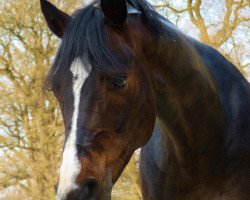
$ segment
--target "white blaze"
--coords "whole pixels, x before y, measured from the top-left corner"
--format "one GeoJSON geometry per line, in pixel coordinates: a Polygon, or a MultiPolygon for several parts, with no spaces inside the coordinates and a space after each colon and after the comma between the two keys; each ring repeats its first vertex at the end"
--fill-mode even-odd
{"type": "Polygon", "coordinates": [[[77,157],[76,140],[77,122],[79,112],[79,107],[82,87],[83,87],[85,80],[89,77],[89,72],[85,68],[82,63],[80,59],[76,59],[72,64],[70,70],[73,76],[73,86],[72,86],[74,105],[71,124],[71,129],[66,142],[63,154],[62,165],[61,163],[60,174],[59,183],[57,193],[57,200],[65,200],[67,193],[74,189],[78,187],[75,182],[77,176],[80,172],[81,166],[79,161],[77,157]]]}

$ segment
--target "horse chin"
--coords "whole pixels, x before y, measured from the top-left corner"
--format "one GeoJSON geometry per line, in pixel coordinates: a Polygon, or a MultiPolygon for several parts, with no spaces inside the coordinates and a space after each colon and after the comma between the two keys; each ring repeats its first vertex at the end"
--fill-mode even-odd
{"type": "Polygon", "coordinates": [[[113,186],[112,181],[111,183],[110,178],[106,178],[109,180],[105,180],[107,181],[102,185],[100,193],[99,193],[100,195],[98,200],[111,200],[111,194],[113,186]]]}
{"type": "Polygon", "coordinates": [[[111,200],[111,193],[112,187],[111,189],[105,190],[103,193],[102,198],[101,196],[100,200],[111,200]]]}

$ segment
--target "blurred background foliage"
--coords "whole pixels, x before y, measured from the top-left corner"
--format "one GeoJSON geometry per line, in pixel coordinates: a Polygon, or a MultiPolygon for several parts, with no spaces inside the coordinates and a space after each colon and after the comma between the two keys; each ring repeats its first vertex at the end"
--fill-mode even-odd
{"type": "MultiPolygon", "coordinates": [[[[54,186],[57,180],[57,174],[60,163],[63,140],[63,126],[59,108],[52,94],[42,92],[43,83],[47,72],[53,60],[59,40],[50,33],[40,12],[40,5],[38,0],[0,0],[0,7],[0,133],[0,199],[5,200],[25,199],[38,200],[44,200],[55,199],[54,186]]],[[[160,0],[156,1],[150,0],[156,9],[164,15],[184,32],[199,40],[216,48],[238,67],[244,75],[249,76],[250,72],[250,0],[160,0]]],[[[124,173],[116,184],[113,191],[113,199],[126,200],[137,200],[141,199],[138,174],[138,152],[132,158],[124,173]]],[[[66,12],[71,13],[77,8],[83,6],[84,2],[79,0],[52,0],[54,4],[66,12]]]]}

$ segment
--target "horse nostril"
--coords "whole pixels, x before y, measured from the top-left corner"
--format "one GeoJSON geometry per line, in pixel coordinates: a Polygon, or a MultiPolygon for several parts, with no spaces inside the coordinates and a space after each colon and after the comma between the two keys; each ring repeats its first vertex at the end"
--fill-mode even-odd
{"type": "Polygon", "coordinates": [[[97,181],[93,179],[85,179],[79,186],[79,187],[71,191],[66,195],[66,199],[64,200],[97,200],[99,196],[99,186],[97,181]]]}
{"type": "Polygon", "coordinates": [[[91,200],[95,200],[98,199],[99,193],[99,187],[98,182],[94,179],[86,179],[88,180],[84,180],[80,185],[80,187],[81,187],[84,198],[85,199],[91,200]]]}

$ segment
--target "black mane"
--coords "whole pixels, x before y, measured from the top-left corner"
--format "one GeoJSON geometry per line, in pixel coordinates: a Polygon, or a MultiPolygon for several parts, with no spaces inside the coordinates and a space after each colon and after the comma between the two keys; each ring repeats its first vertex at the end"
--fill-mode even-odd
{"type": "MultiPolygon", "coordinates": [[[[102,71],[119,66],[121,67],[122,62],[122,58],[117,55],[116,53],[111,51],[107,44],[108,41],[105,29],[103,15],[101,9],[95,6],[96,2],[93,3],[75,12],[70,19],[67,25],[61,44],[59,48],[53,65],[49,72],[49,73],[45,82],[45,89],[50,90],[54,88],[57,85],[58,81],[63,74],[69,67],[74,58],[80,58],[85,65],[86,66],[90,65],[97,68],[102,71]]],[[[162,33],[163,29],[160,20],[161,16],[155,11],[151,5],[144,0],[127,0],[128,3],[140,12],[140,16],[142,20],[151,32],[156,38],[162,33]]]]}

